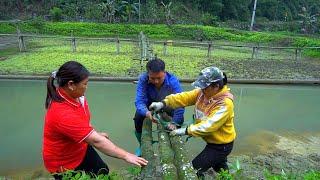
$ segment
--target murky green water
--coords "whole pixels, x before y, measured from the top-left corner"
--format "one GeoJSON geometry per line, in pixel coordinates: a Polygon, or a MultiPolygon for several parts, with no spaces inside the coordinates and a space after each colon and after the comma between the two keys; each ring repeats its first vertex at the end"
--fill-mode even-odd
{"type": "MultiPolygon", "coordinates": [[[[276,134],[283,132],[309,133],[318,132],[320,127],[319,114],[320,90],[320,86],[291,86],[259,85],[230,85],[231,89],[236,97],[235,101],[236,117],[235,121],[238,135],[233,154],[249,153],[261,137],[257,136],[261,132],[268,131],[276,134]]],[[[44,107],[44,103],[46,92],[45,81],[0,80],[0,175],[4,175],[16,171],[31,169],[42,166],[42,157],[41,152],[42,136],[43,116],[45,112],[44,107]]],[[[134,126],[132,118],[134,111],[135,84],[131,83],[103,82],[90,82],[87,94],[92,116],[92,123],[98,131],[106,131],[114,142],[125,149],[133,152],[137,144],[134,135],[134,126]]],[[[192,157],[202,150],[204,145],[203,141],[199,139],[192,139],[186,143],[192,157]]],[[[117,168],[123,166],[128,166],[123,161],[103,156],[110,167],[117,168]]],[[[185,120],[191,120],[192,108],[187,108],[185,115],[185,120]]],[[[183,86],[185,90],[191,89],[191,85],[187,84],[183,86]]]]}

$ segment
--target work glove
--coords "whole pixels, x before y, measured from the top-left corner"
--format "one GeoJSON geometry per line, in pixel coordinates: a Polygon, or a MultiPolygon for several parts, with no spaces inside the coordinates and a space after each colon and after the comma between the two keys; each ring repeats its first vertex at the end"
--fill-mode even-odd
{"type": "Polygon", "coordinates": [[[149,110],[157,112],[159,111],[165,106],[163,102],[155,102],[151,103],[151,105],[149,106],[149,110]]]}
{"type": "Polygon", "coordinates": [[[178,128],[180,129],[176,129],[170,132],[170,136],[180,136],[187,135],[186,129],[187,130],[186,128],[178,128]]]}

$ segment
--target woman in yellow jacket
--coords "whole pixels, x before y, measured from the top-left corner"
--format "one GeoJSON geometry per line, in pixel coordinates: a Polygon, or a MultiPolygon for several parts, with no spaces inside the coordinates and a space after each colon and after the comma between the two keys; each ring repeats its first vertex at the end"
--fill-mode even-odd
{"type": "Polygon", "coordinates": [[[212,167],[215,171],[219,172],[221,169],[228,170],[227,161],[227,156],[231,153],[236,135],[234,124],[234,112],[233,95],[229,92],[230,90],[227,86],[227,77],[221,70],[216,67],[208,67],[202,70],[197,80],[192,84],[196,89],[186,92],[184,92],[167,96],[163,101],[152,103],[149,108],[158,111],[167,106],[174,108],[190,106],[195,105],[194,113],[195,117],[195,123],[185,127],[171,131],[170,136],[181,135],[187,135],[197,137],[202,137],[207,143],[205,149],[192,161],[193,167],[197,170],[197,174],[200,178],[206,170],[212,167]]]}

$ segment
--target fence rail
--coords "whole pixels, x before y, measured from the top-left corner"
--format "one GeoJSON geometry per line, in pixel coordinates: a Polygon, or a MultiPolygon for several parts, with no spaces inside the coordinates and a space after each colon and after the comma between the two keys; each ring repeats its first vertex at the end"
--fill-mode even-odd
{"type": "MultiPolygon", "coordinates": [[[[174,40],[160,41],[155,40],[150,42],[155,44],[159,44],[186,45],[192,45],[203,46],[203,47],[207,46],[211,44],[214,47],[240,47],[251,48],[256,47],[270,49],[320,49],[320,47],[304,47],[284,46],[262,46],[256,45],[252,46],[246,45],[239,45],[225,44],[213,43],[214,41],[199,42],[197,41],[178,41],[180,40],[172,41],[174,40]]],[[[116,42],[117,40],[131,42],[136,42],[140,41],[138,39],[118,38],[112,38],[108,37],[104,38],[84,37],[68,36],[58,36],[40,35],[20,34],[21,35],[15,34],[0,34],[0,36],[9,36],[18,37],[22,36],[25,37],[42,38],[46,38],[65,39],[70,40],[74,38],[76,39],[85,40],[104,40],[112,42],[116,42]]]]}

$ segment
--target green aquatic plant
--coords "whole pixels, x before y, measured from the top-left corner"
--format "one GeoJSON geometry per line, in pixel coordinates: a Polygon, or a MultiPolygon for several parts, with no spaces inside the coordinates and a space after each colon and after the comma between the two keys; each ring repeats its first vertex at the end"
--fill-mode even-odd
{"type": "Polygon", "coordinates": [[[95,175],[96,174],[87,173],[84,171],[80,171],[68,170],[68,171],[61,173],[56,174],[56,175],[60,175],[62,178],[62,180],[89,180],[93,179],[98,180],[120,180],[125,179],[117,172],[112,172],[107,175],[103,174],[95,175]]]}
{"type": "Polygon", "coordinates": [[[217,174],[216,178],[219,180],[227,180],[240,179],[244,179],[245,177],[243,175],[243,169],[241,167],[240,161],[237,159],[234,163],[230,164],[229,167],[230,168],[228,172],[228,170],[223,170],[223,169],[218,173],[217,174]]]}
{"type": "Polygon", "coordinates": [[[228,170],[223,170],[223,169],[218,173],[217,174],[216,179],[219,180],[232,180],[235,178],[231,175],[233,174],[230,174],[228,170]]]}
{"type": "Polygon", "coordinates": [[[131,166],[126,169],[130,174],[131,174],[135,176],[139,175],[141,172],[141,167],[131,166]]]}

